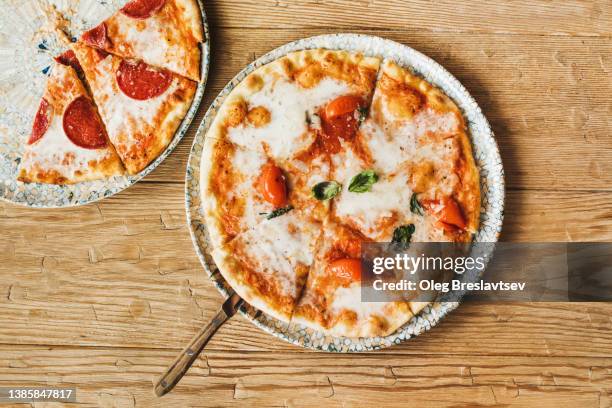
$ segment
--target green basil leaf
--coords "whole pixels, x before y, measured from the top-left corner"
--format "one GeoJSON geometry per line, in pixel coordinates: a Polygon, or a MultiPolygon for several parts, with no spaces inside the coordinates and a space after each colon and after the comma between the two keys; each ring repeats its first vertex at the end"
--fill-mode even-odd
{"type": "Polygon", "coordinates": [[[377,182],[379,178],[377,174],[372,170],[365,170],[353,177],[350,182],[348,190],[351,192],[362,193],[370,191],[373,184],[377,182]]]}
{"type": "Polygon", "coordinates": [[[413,193],[410,202],[410,209],[412,213],[423,216],[424,212],[423,208],[418,200],[417,193],[413,193]]]}
{"type": "Polygon", "coordinates": [[[340,193],[342,187],[341,184],[335,181],[326,181],[316,184],[312,189],[312,193],[314,197],[318,200],[323,201],[328,200],[334,197],[340,193]]]}
{"type": "Polygon", "coordinates": [[[397,228],[394,231],[391,243],[409,244],[412,236],[415,231],[415,227],[414,224],[407,224],[409,225],[404,225],[397,228]]]}
{"type": "Polygon", "coordinates": [[[266,219],[272,219],[285,214],[290,211],[294,209],[293,205],[289,205],[289,206],[281,208],[276,209],[267,215],[266,219]]]}
{"type": "Polygon", "coordinates": [[[360,124],[366,120],[368,112],[368,108],[366,107],[359,107],[358,110],[358,120],[359,124],[360,124]]]}

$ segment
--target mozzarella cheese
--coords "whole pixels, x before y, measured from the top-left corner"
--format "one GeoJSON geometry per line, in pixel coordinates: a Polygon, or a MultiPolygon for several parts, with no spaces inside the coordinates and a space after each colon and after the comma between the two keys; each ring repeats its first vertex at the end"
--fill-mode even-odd
{"type": "Polygon", "coordinates": [[[381,103],[372,106],[381,106],[381,113],[376,112],[365,120],[360,130],[376,166],[386,172],[393,172],[403,163],[407,161],[415,162],[424,159],[442,162],[446,160],[443,150],[437,149],[441,135],[451,135],[458,130],[459,123],[455,115],[451,113],[440,114],[429,108],[420,111],[410,120],[395,117],[387,108],[384,97],[375,95],[375,98],[382,98],[381,103]],[[428,141],[428,136],[432,134],[438,135],[435,141],[428,141]],[[377,122],[374,117],[385,118],[381,124],[377,122]]]}
{"type": "Polygon", "coordinates": [[[346,287],[338,287],[333,294],[333,298],[330,309],[333,314],[336,315],[340,314],[343,310],[348,310],[352,311],[356,314],[359,321],[367,320],[370,316],[375,315],[384,316],[384,309],[390,303],[386,302],[363,302],[361,299],[361,286],[360,282],[356,282],[346,287]]]}
{"type": "Polygon", "coordinates": [[[43,137],[28,147],[21,161],[21,167],[26,170],[37,167],[47,170],[53,170],[57,172],[67,179],[79,178],[75,173],[76,171],[85,172],[91,171],[88,166],[90,162],[101,161],[111,156],[110,150],[106,148],[98,149],[86,149],[73,144],[64,132],[62,123],[63,111],[59,115],[55,113],[53,114],[50,125],[43,137]]]}
{"type": "Polygon", "coordinates": [[[256,180],[267,160],[265,156],[260,153],[247,149],[237,148],[233,149],[231,157],[223,158],[231,161],[231,177],[233,181],[232,186],[225,190],[227,195],[217,196],[212,192],[218,180],[211,177],[212,167],[218,165],[213,153],[217,141],[208,138],[205,143],[205,151],[202,158],[202,164],[205,176],[201,178],[202,182],[201,186],[203,205],[205,213],[209,219],[210,227],[215,226],[220,229],[211,234],[211,238],[215,246],[221,246],[227,239],[225,231],[219,230],[222,228],[218,221],[222,218],[222,206],[229,202],[233,205],[238,205],[245,211],[238,220],[240,232],[251,229],[264,219],[266,214],[273,210],[272,206],[268,203],[263,201],[255,186],[256,180]]]}
{"type": "Polygon", "coordinates": [[[298,265],[310,266],[314,258],[314,246],[318,232],[315,226],[299,216],[297,212],[290,212],[284,215],[268,220],[264,220],[252,229],[240,235],[237,239],[244,251],[243,256],[247,257],[258,272],[268,276],[275,282],[280,284],[284,293],[292,297],[297,297],[299,288],[297,287],[295,270],[298,265]]]}
{"type": "Polygon", "coordinates": [[[290,82],[283,78],[269,81],[264,80],[265,84],[261,90],[249,96],[247,102],[250,107],[263,106],[271,113],[271,120],[267,125],[260,127],[255,127],[245,123],[229,129],[227,139],[241,146],[249,148],[265,148],[274,159],[287,159],[309,147],[314,142],[315,134],[308,130],[307,118],[315,118],[319,108],[337,97],[350,92],[350,87],[345,83],[329,78],[322,79],[315,87],[307,89],[302,88],[294,82],[290,82]]]}
{"type": "Polygon", "coordinates": [[[199,8],[195,0],[167,0],[165,5],[162,9],[151,16],[142,20],[131,18],[119,10],[106,22],[109,32],[111,45],[108,51],[126,58],[138,58],[149,64],[167,69],[189,78],[195,81],[200,80],[198,76],[200,55],[199,44],[203,39],[202,34],[199,8]]]}
{"type": "Polygon", "coordinates": [[[381,224],[387,219],[394,217],[398,218],[396,222],[405,223],[411,219],[410,208],[410,201],[412,193],[408,180],[408,176],[404,171],[393,175],[380,175],[378,181],[372,185],[371,191],[362,193],[349,192],[350,180],[361,171],[366,170],[365,166],[354,154],[351,149],[345,149],[342,154],[334,156],[334,179],[338,180],[343,185],[341,194],[334,199],[335,214],[342,219],[350,220],[357,225],[363,234],[373,239],[383,241],[388,239],[389,231],[381,229],[381,224]]]}

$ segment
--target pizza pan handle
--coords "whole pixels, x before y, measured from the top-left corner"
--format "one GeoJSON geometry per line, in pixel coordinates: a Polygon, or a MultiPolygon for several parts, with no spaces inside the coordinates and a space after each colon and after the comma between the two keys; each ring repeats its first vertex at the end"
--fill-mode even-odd
{"type": "Polygon", "coordinates": [[[227,299],[213,319],[195,335],[187,346],[177,357],[155,384],[154,390],[156,395],[160,397],[171,391],[187,372],[204,348],[210,339],[223,324],[232,317],[243,302],[243,301],[238,295],[234,294],[227,299]]]}

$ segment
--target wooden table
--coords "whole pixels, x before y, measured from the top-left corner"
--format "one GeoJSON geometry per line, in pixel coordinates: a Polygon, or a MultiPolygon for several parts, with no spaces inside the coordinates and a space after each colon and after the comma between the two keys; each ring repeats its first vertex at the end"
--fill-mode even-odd
{"type": "MultiPolygon", "coordinates": [[[[66,210],[31,210],[0,202],[0,386],[23,385],[77,386],[79,404],[104,407],[258,405],[273,406],[314,405],[321,406],[358,405],[450,406],[512,404],[526,406],[611,407],[612,401],[612,305],[591,303],[465,304],[432,330],[405,344],[375,353],[352,355],[332,355],[301,350],[260,331],[240,316],[222,328],[185,379],[172,394],[158,400],[152,393],[152,383],[201,325],[208,321],[222,300],[203,271],[193,251],[185,221],[183,177],[197,118],[188,136],[157,170],[129,190],[96,204],[66,210]]],[[[378,35],[407,44],[437,60],[458,78],[475,97],[491,122],[502,152],[507,178],[506,217],[502,239],[509,241],[612,241],[612,5],[609,0],[525,1],[369,1],[211,0],[206,5],[212,31],[212,63],[208,89],[198,119],[227,81],[251,60],[286,42],[322,33],[357,32],[378,35]]]]}

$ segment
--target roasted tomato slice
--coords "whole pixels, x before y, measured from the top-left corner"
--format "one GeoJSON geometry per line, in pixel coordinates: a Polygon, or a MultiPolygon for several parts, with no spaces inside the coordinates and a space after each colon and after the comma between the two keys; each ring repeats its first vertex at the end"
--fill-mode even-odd
{"type": "Polygon", "coordinates": [[[453,226],[464,231],[467,225],[465,218],[459,205],[453,197],[446,197],[441,200],[423,200],[421,203],[426,210],[432,214],[436,215],[445,230],[450,231],[454,231],[453,226]]]}
{"type": "Polygon", "coordinates": [[[322,120],[322,132],[321,139],[323,146],[328,153],[337,153],[340,149],[340,139],[349,140],[353,138],[357,131],[359,124],[359,115],[358,110],[366,105],[362,97],[352,95],[345,95],[337,98],[328,103],[319,113],[322,120]]]}
{"type": "Polygon", "coordinates": [[[346,114],[353,113],[363,104],[363,100],[361,97],[353,95],[344,95],[346,96],[341,96],[333,100],[326,105],[325,112],[325,116],[329,119],[333,119],[346,114]]]}
{"type": "Polygon", "coordinates": [[[344,259],[339,259],[332,262],[327,266],[327,272],[334,277],[340,280],[343,284],[347,284],[353,282],[357,282],[361,280],[361,263],[360,259],[356,258],[342,258],[344,259]]]}
{"type": "Polygon", "coordinates": [[[271,163],[269,163],[264,166],[260,175],[257,181],[257,188],[265,200],[270,203],[276,208],[284,207],[287,203],[287,182],[282,170],[277,166],[271,163]]]}

